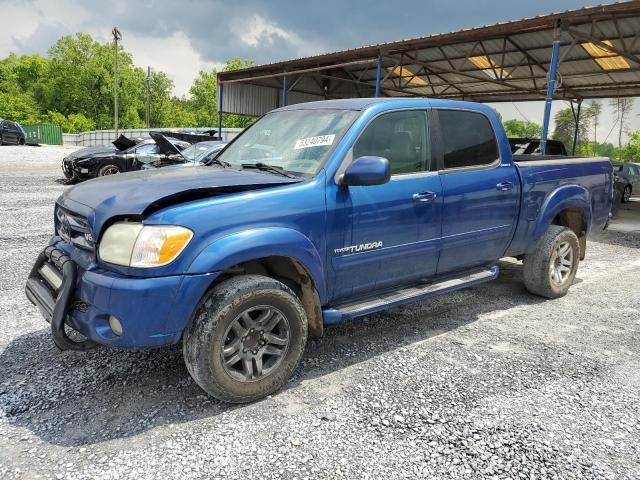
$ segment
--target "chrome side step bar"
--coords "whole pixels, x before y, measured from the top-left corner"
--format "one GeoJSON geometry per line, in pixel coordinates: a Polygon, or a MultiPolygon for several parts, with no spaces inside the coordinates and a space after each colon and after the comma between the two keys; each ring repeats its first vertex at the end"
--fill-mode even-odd
{"type": "Polygon", "coordinates": [[[462,276],[445,279],[438,282],[408,287],[399,290],[368,298],[358,302],[352,302],[323,309],[323,323],[331,324],[408,303],[421,300],[445,293],[483,283],[497,278],[500,269],[497,265],[462,276]]]}

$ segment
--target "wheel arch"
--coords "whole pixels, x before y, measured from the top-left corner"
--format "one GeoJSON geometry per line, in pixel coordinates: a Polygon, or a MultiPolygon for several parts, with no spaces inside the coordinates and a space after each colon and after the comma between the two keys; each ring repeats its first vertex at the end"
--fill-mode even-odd
{"type": "Polygon", "coordinates": [[[551,225],[555,225],[567,227],[573,231],[579,239],[580,247],[580,259],[584,258],[586,247],[586,238],[591,226],[592,218],[592,209],[589,192],[586,188],[578,185],[568,185],[557,189],[547,196],[541,210],[542,211],[534,231],[534,240],[537,243],[551,225]]]}
{"type": "Polygon", "coordinates": [[[324,272],[320,255],[311,241],[301,233],[287,228],[262,228],[235,233],[216,240],[203,249],[188,268],[188,273],[196,273],[219,272],[209,288],[232,276],[247,274],[257,274],[272,277],[288,285],[299,297],[305,309],[309,324],[309,331],[314,336],[322,336],[322,315],[321,306],[325,299],[326,291],[324,272]]]}

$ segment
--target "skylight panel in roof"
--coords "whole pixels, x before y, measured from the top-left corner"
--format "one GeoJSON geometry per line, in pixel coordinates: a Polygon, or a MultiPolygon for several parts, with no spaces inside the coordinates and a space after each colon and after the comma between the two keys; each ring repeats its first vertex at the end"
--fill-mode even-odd
{"type": "Polygon", "coordinates": [[[485,55],[481,55],[479,56],[473,56],[468,58],[468,60],[481,70],[488,76],[493,79],[497,80],[506,79],[511,76],[511,72],[504,69],[496,62],[489,57],[485,55]]]}
{"type": "Polygon", "coordinates": [[[387,67],[387,70],[396,75],[404,80],[407,80],[410,85],[417,87],[422,87],[428,85],[428,81],[418,76],[407,67],[401,66],[397,66],[393,67],[387,67]]]}
{"type": "MultiPolygon", "coordinates": [[[[590,42],[585,42],[580,44],[585,50],[599,65],[605,71],[629,69],[630,65],[625,58],[598,45],[590,42]]],[[[600,42],[609,46],[613,46],[610,40],[603,40],[600,42]]]]}

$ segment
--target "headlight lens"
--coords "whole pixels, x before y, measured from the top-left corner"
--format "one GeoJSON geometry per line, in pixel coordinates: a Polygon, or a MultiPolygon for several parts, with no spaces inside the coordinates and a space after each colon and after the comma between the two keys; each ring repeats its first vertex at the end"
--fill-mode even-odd
{"type": "Polygon", "coordinates": [[[104,234],[99,247],[100,256],[103,261],[120,265],[142,268],[148,268],[166,265],[173,261],[182,251],[193,237],[193,233],[189,229],[178,226],[146,225],[130,222],[118,222],[109,227],[104,234]]]}

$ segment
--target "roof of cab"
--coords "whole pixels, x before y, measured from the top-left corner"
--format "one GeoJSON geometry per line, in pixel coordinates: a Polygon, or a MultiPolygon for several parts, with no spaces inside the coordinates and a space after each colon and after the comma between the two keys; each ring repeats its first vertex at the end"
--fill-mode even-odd
{"type": "Polygon", "coordinates": [[[476,110],[484,110],[491,107],[478,103],[472,102],[438,99],[424,97],[420,98],[413,97],[407,98],[397,98],[384,97],[380,98],[362,98],[342,99],[318,101],[294,104],[273,110],[274,111],[290,110],[331,109],[354,110],[363,110],[369,107],[380,104],[385,103],[391,108],[416,107],[433,107],[440,108],[444,107],[455,108],[464,108],[476,110]]]}

